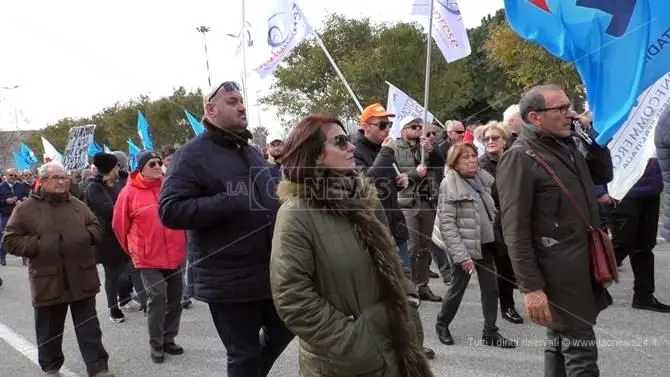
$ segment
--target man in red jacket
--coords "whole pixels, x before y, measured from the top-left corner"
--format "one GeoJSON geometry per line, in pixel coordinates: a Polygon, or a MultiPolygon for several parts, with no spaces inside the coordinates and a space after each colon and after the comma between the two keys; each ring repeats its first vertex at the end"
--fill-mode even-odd
{"type": "Polygon", "coordinates": [[[147,314],[152,360],[156,363],[163,363],[165,354],[178,355],[184,352],[183,348],[177,345],[174,340],[178,333],[182,309],[181,302],[183,283],[180,267],[185,260],[186,236],[184,231],[169,229],[162,224],[158,214],[158,198],[163,176],[163,162],[157,153],[150,151],[142,151],[137,156],[137,170],[130,175],[128,183],[119,194],[114,210],[112,228],[123,249],[130,254],[134,267],[140,271],[147,295],[147,314]]]}

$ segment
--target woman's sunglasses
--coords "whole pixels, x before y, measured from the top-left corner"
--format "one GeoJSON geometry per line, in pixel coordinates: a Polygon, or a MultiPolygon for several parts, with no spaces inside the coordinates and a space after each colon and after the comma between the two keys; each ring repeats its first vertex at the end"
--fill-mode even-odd
{"type": "Polygon", "coordinates": [[[163,166],[163,162],[161,161],[152,161],[148,163],[148,166],[151,168],[155,168],[156,166],[161,167],[163,166]]]}
{"type": "Polygon", "coordinates": [[[336,136],[332,139],[332,144],[336,147],[344,151],[347,150],[348,146],[350,142],[350,139],[348,135],[341,134],[336,136]]]}
{"type": "Polygon", "coordinates": [[[500,140],[501,136],[497,135],[493,136],[488,136],[484,137],[484,141],[489,142],[487,141],[491,141],[498,142],[496,141],[500,140]]]}

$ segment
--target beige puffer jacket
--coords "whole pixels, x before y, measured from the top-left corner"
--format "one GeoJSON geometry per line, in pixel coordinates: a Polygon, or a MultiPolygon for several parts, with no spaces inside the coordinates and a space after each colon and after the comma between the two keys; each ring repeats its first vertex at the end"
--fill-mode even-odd
{"type": "MultiPolygon", "coordinates": [[[[456,171],[447,168],[443,179],[440,185],[438,203],[432,238],[436,245],[447,252],[453,259],[454,263],[460,263],[469,259],[482,259],[481,244],[480,214],[478,203],[475,199],[478,194],[456,171]]],[[[491,195],[491,189],[495,179],[484,170],[478,169],[475,178],[483,187],[486,194],[481,197],[491,211],[495,211],[495,205],[491,195]]],[[[490,215],[495,216],[495,212],[490,215]]]]}

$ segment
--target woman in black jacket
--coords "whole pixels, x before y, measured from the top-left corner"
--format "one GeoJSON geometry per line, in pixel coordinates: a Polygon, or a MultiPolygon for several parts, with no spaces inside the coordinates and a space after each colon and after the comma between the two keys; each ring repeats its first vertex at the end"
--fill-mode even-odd
{"type": "Polygon", "coordinates": [[[110,315],[110,320],[115,323],[123,322],[126,318],[120,308],[130,304],[132,288],[130,274],[132,267],[130,259],[119,244],[111,226],[114,206],[121,188],[117,181],[119,168],[116,156],[106,153],[97,153],[92,160],[98,172],[87,187],[87,203],[96,216],[103,229],[102,241],[96,246],[97,260],[103,265],[105,273],[105,287],[110,315]]]}
{"type": "MultiPolygon", "coordinates": [[[[502,237],[501,219],[498,213],[494,222],[494,227],[496,238],[496,248],[497,253],[494,259],[498,276],[499,298],[501,312],[501,316],[510,322],[519,324],[523,323],[523,319],[516,310],[513,295],[513,291],[516,286],[514,274],[506,246],[502,237]]],[[[486,126],[482,135],[486,151],[480,158],[480,166],[495,178],[499,158],[506,149],[511,145],[509,137],[503,127],[496,122],[492,122],[486,126]]],[[[500,206],[499,199],[494,183],[492,194],[496,208],[500,214],[500,206]]]]}

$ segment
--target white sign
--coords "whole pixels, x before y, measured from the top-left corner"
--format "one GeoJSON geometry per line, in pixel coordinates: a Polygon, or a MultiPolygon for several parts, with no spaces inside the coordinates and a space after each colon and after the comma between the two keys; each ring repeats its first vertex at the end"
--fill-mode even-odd
{"type": "Polygon", "coordinates": [[[87,126],[75,127],[70,130],[70,131],[63,164],[66,170],[71,171],[82,169],[88,167],[88,152],[90,145],[94,142],[95,125],[85,125],[87,126]]]}
{"type": "Polygon", "coordinates": [[[414,0],[412,14],[414,15],[427,17],[430,10],[430,1],[434,1],[432,19],[433,25],[432,32],[432,36],[446,60],[450,63],[471,55],[471,49],[461,13],[457,0],[414,0]]]}
{"type": "MultiPolygon", "coordinates": [[[[386,110],[396,115],[396,117],[390,132],[391,136],[396,139],[401,137],[400,120],[404,119],[405,117],[410,116],[423,119],[424,115],[424,107],[419,104],[418,102],[390,83],[386,82],[389,86],[387,105],[386,110]]],[[[434,117],[432,113],[428,112],[428,118],[425,122],[430,123],[433,121],[434,117]]]]}
{"type": "Polygon", "coordinates": [[[613,199],[622,200],[630,190],[644,174],[648,160],[655,156],[654,134],[659,118],[666,106],[670,105],[670,73],[662,77],[639,96],[636,105],[631,111],[627,120],[615,135],[608,145],[612,158],[614,178],[608,185],[609,194],[613,199]]]}

